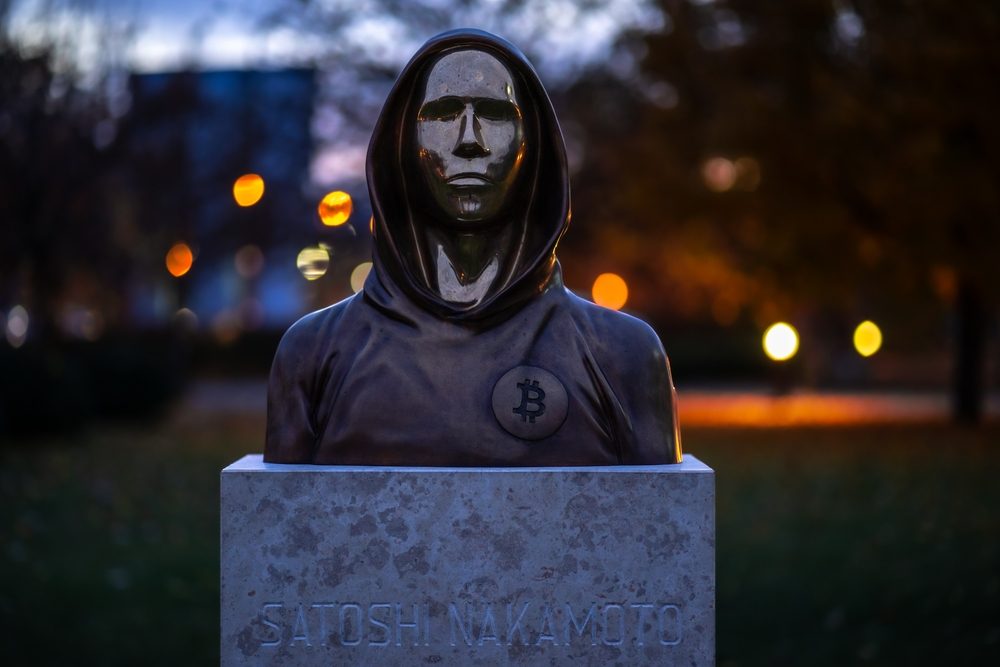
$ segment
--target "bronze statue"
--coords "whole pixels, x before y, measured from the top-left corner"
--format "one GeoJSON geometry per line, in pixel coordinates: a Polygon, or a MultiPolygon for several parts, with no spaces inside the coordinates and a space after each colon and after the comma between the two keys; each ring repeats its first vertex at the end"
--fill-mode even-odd
{"type": "Polygon", "coordinates": [[[542,466],[676,463],[682,459],[674,393],[664,349],[654,331],[639,319],[594,305],[564,289],[554,251],[570,220],[569,178],[562,135],[550,101],[531,65],[515,46],[483,31],[461,30],[442,33],[425,44],[400,74],[374,129],[367,157],[367,180],[374,213],[374,268],[359,294],[296,321],[280,342],[269,381],[266,462],[360,465],[479,466],[542,466]]]}

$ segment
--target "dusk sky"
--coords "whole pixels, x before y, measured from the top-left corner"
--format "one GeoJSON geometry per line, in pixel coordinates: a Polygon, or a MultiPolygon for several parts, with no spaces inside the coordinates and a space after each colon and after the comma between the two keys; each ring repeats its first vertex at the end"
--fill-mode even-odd
{"type": "MultiPolygon", "coordinates": [[[[315,65],[322,74],[323,97],[353,90],[355,97],[367,84],[357,79],[352,62],[363,61],[389,69],[400,68],[425,40],[439,31],[459,27],[478,27],[503,35],[524,48],[548,86],[555,87],[573,78],[573,73],[596,63],[625,78],[635,78],[637,61],[631,52],[614,52],[615,43],[623,31],[654,31],[670,28],[669,20],[651,0],[617,0],[593,6],[578,0],[528,0],[520,5],[504,0],[483,0],[469,7],[453,9],[451,0],[416,0],[407,8],[421,17],[435,16],[418,28],[399,15],[384,10],[382,0],[313,0],[304,11],[300,3],[287,0],[265,0],[250,3],[233,0],[66,0],[62,2],[16,1],[9,25],[16,39],[28,44],[55,39],[64,46],[77,66],[85,72],[109,66],[137,72],[156,72],[183,69],[249,69],[315,65]]],[[[317,144],[311,176],[317,184],[362,180],[368,127],[349,128],[331,106],[315,122],[317,144]]],[[[374,92],[367,115],[374,119],[385,91],[374,92]]]]}
{"type": "MultiPolygon", "coordinates": [[[[320,22],[311,23],[309,32],[269,23],[268,15],[299,4],[273,0],[257,2],[178,0],[68,0],[62,3],[44,3],[37,0],[14,1],[13,32],[27,43],[45,34],[69,34],[79,41],[82,61],[107,49],[106,40],[92,38],[97,24],[133,28],[134,34],[121,56],[132,69],[143,71],[160,71],[191,65],[208,68],[237,68],[292,64],[337,51],[354,48],[379,50],[389,62],[399,65],[431,34],[416,34],[393,15],[382,12],[379,0],[322,0],[310,4],[320,22]],[[351,20],[345,25],[337,20],[339,42],[332,44],[330,35],[324,33],[322,20],[346,11],[351,20]]],[[[592,8],[576,0],[530,0],[502,17],[496,11],[506,0],[484,0],[469,8],[449,11],[450,21],[439,28],[478,27],[497,32],[542,55],[534,57],[543,75],[606,60],[611,46],[623,30],[654,31],[664,28],[665,15],[649,0],[616,0],[592,8]]],[[[422,0],[419,4],[433,10],[451,5],[447,0],[422,0]]],[[[303,19],[297,8],[287,17],[303,19]]]]}
{"type": "Polygon", "coordinates": [[[125,48],[124,60],[131,68],[142,71],[173,69],[194,63],[207,68],[230,67],[252,67],[261,63],[299,60],[313,54],[308,40],[287,30],[265,30],[262,24],[266,13],[278,4],[272,1],[244,3],[226,1],[202,2],[195,0],[93,0],[89,2],[65,2],[58,11],[40,11],[41,2],[29,0],[15,3],[12,24],[14,34],[29,43],[45,34],[73,32],[80,42],[81,58],[85,60],[95,53],[94,29],[96,24],[135,31],[125,48]]]}

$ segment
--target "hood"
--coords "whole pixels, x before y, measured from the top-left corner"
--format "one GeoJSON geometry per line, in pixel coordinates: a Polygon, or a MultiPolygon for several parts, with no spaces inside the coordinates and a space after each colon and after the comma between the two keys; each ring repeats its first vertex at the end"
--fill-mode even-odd
{"type": "Polygon", "coordinates": [[[442,33],[426,42],[405,67],[390,92],[373,131],[367,156],[366,173],[374,220],[374,270],[365,287],[365,298],[399,318],[409,309],[398,300],[405,299],[445,320],[470,323],[507,318],[549,286],[562,284],[554,251],[570,220],[569,177],[562,134],[554,110],[535,70],[518,48],[503,39],[484,31],[464,29],[442,33]],[[516,240],[502,273],[495,279],[484,297],[474,305],[454,304],[443,299],[431,283],[434,274],[425,244],[423,230],[431,221],[421,213],[415,197],[407,191],[404,124],[413,122],[416,112],[412,105],[424,71],[444,52],[472,47],[492,53],[519,78],[525,99],[522,106],[531,105],[537,124],[534,140],[529,143],[522,176],[526,185],[518,194],[510,218],[516,240]]]}

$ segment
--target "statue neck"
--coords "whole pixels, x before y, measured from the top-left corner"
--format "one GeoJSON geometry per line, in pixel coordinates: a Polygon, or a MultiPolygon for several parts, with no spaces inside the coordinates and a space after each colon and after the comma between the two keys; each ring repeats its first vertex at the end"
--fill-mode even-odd
{"type": "Polygon", "coordinates": [[[493,230],[470,232],[458,232],[437,228],[428,228],[426,232],[437,281],[437,291],[443,299],[451,303],[475,305],[483,300],[500,274],[503,260],[507,255],[512,234],[508,225],[493,230]]]}

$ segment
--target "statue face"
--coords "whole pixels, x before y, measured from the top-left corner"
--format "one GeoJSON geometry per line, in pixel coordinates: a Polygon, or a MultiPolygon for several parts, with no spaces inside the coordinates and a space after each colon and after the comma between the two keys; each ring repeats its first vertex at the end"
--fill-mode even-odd
{"type": "Polygon", "coordinates": [[[519,174],[525,151],[525,129],[512,74],[504,64],[484,51],[464,50],[447,54],[436,62],[428,74],[417,117],[415,137],[419,168],[434,200],[448,219],[461,223],[486,223],[494,219],[501,210],[519,174]]]}

